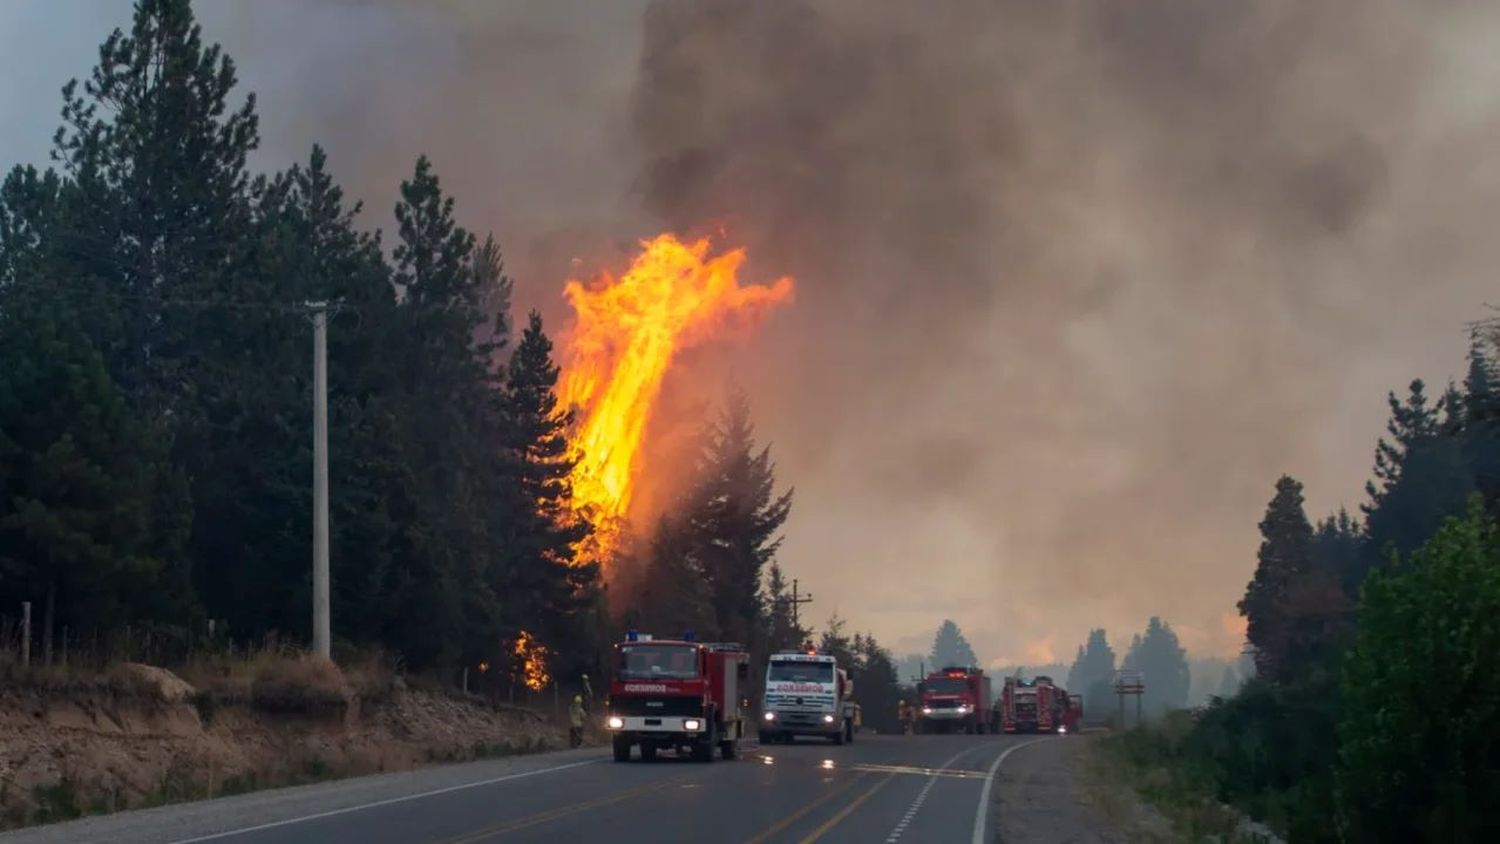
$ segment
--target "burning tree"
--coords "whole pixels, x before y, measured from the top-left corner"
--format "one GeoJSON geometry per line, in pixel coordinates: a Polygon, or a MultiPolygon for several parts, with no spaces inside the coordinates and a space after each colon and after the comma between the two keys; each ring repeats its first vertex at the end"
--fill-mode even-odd
{"type": "Polygon", "coordinates": [[[639,453],[667,372],[677,352],[718,336],[735,324],[754,324],[773,307],[791,299],[793,279],[783,276],[769,286],[740,286],[736,276],[747,255],[740,249],[710,257],[710,243],[705,238],[687,244],[668,233],[642,243],[643,250],[619,279],[605,272],[589,284],[569,280],[564,292],[576,315],[566,355],[560,394],[564,406],[577,409],[578,419],[570,456],[576,461],[571,476],[574,506],[595,525],[598,558],[605,559],[618,547],[618,524],[629,512],[637,485],[639,453]]]}

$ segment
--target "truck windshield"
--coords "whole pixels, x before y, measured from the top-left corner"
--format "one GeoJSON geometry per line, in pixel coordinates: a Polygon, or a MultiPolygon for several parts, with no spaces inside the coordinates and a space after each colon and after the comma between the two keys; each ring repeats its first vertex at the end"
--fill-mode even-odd
{"type": "Polygon", "coordinates": [[[965,680],[958,678],[943,677],[926,680],[924,687],[926,692],[930,694],[949,695],[961,694],[969,690],[969,685],[965,680]]]}
{"type": "Polygon", "coordinates": [[[829,663],[807,662],[770,662],[767,682],[795,682],[829,684],[833,682],[833,665],[829,663]]]}
{"type": "Polygon", "coordinates": [[[641,645],[621,646],[621,662],[618,676],[623,679],[692,679],[698,676],[697,649],[689,646],[657,645],[641,645]]]}

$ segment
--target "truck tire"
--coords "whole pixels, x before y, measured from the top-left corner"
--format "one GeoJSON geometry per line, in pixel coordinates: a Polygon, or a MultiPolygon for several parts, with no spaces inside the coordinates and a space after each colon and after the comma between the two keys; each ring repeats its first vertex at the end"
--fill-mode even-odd
{"type": "Polygon", "coordinates": [[[738,739],[729,739],[720,742],[719,746],[721,758],[725,760],[736,760],[739,756],[738,739]]]}
{"type": "Polygon", "coordinates": [[[709,733],[692,746],[691,755],[693,761],[711,763],[714,759],[714,752],[718,743],[715,729],[711,725],[709,733]]]}
{"type": "Polygon", "coordinates": [[[629,739],[623,736],[615,736],[612,742],[613,756],[614,762],[626,762],[630,760],[631,743],[629,739]]]}
{"type": "Polygon", "coordinates": [[[657,747],[653,744],[643,741],[640,746],[640,753],[642,762],[655,762],[657,747]]]}
{"type": "Polygon", "coordinates": [[[845,744],[845,732],[842,727],[839,731],[830,737],[830,741],[835,745],[841,745],[845,744]]]}
{"type": "Polygon", "coordinates": [[[845,739],[847,743],[852,744],[854,741],[855,730],[854,729],[852,720],[846,721],[845,734],[845,739]]]}

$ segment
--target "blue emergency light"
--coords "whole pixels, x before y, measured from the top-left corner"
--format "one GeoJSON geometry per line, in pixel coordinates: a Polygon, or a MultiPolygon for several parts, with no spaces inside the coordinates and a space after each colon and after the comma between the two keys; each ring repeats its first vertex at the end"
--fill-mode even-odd
{"type": "Polygon", "coordinates": [[[638,632],[632,628],[627,630],[626,639],[630,642],[636,642],[638,639],[638,632]]]}
{"type": "Polygon", "coordinates": [[[683,637],[683,641],[691,642],[695,640],[695,635],[692,630],[684,630],[683,637]]]}

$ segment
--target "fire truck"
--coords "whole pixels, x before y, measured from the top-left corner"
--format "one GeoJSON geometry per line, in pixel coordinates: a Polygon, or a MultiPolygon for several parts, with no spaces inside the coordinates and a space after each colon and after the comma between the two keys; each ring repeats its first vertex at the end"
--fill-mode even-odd
{"type": "Polygon", "coordinates": [[[778,741],[793,742],[798,735],[822,736],[839,745],[854,741],[856,706],[852,700],[853,686],[846,670],[838,666],[836,658],[809,647],[803,652],[783,652],[772,655],[768,663],[759,738],[764,745],[778,741]]]}
{"type": "Polygon", "coordinates": [[[689,632],[677,640],[656,639],[630,630],[626,641],[616,645],[605,722],[612,735],[614,761],[629,761],[632,747],[639,746],[642,761],[653,761],[658,750],[672,749],[697,761],[712,762],[716,750],[725,759],[735,759],[745,727],[743,691],[748,685],[748,652],[738,643],[697,643],[689,632]]]}
{"type": "Polygon", "coordinates": [[[1006,677],[996,707],[1001,728],[1006,733],[1059,733],[1076,732],[1081,714],[1081,698],[1069,695],[1067,691],[1055,685],[1051,677],[1043,675],[1029,680],[1013,677],[1006,677]]]}
{"type": "Polygon", "coordinates": [[[994,710],[990,707],[991,695],[990,679],[979,668],[953,666],[932,672],[918,686],[920,705],[916,728],[919,733],[947,732],[956,730],[971,734],[994,731],[994,710]]]}

